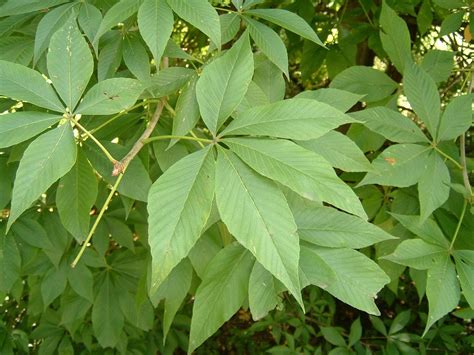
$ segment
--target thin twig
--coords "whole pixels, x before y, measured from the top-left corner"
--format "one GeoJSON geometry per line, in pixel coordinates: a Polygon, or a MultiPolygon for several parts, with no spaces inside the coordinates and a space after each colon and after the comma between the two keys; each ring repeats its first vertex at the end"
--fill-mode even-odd
{"type": "MultiPolygon", "coordinates": [[[[468,199],[469,203],[472,203],[472,189],[470,184],[467,166],[466,156],[465,143],[465,134],[463,133],[460,137],[460,157],[462,168],[462,172],[464,184],[469,196],[468,195],[468,199]]],[[[472,73],[471,76],[468,93],[469,94],[473,91],[474,81],[474,73],[472,73]]]]}

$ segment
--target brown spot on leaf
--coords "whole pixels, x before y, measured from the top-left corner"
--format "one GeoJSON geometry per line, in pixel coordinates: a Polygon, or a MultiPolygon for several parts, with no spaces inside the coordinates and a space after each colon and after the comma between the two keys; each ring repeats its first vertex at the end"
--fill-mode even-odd
{"type": "Polygon", "coordinates": [[[385,161],[391,165],[394,166],[396,163],[397,162],[395,158],[384,158],[385,161]]]}

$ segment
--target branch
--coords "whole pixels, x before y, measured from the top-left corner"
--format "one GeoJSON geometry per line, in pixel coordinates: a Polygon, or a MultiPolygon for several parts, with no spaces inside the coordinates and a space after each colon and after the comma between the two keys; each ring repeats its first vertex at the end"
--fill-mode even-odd
{"type": "Polygon", "coordinates": [[[112,174],[113,176],[117,176],[125,171],[128,165],[134,158],[139,152],[145,144],[145,140],[149,138],[157,124],[160,118],[162,112],[167,100],[164,98],[159,102],[151,120],[143,133],[123,159],[119,161],[114,164],[114,168],[112,174]]]}

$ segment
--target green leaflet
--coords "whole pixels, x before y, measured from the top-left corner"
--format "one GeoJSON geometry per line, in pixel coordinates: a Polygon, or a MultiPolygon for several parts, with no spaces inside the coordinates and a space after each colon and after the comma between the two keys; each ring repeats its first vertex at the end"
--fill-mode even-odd
{"type": "Polygon", "coordinates": [[[238,32],[240,28],[241,19],[237,14],[233,13],[227,13],[219,16],[220,23],[221,27],[222,40],[222,44],[226,44],[234,38],[238,32]]]}
{"type": "Polygon", "coordinates": [[[264,92],[269,102],[274,102],[279,101],[284,99],[285,94],[285,90],[286,84],[282,74],[278,67],[269,60],[262,54],[256,54],[255,57],[255,70],[253,78],[253,82],[264,92]]]}
{"type": "Polygon", "coordinates": [[[42,280],[41,285],[41,295],[42,295],[44,310],[58,297],[63,293],[67,285],[67,276],[66,274],[68,266],[64,262],[59,268],[53,267],[48,270],[45,274],[42,280]]]}
{"type": "Polygon", "coordinates": [[[258,320],[266,316],[268,312],[274,309],[280,301],[278,293],[284,289],[280,282],[274,278],[274,276],[262,266],[259,262],[255,262],[252,271],[250,275],[248,297],[249,295],[249,306],[253,320],[258,320]]]}
{"type": "Polygon", "coordinates": [[[256,9],[252,10],[249,10],[244,13],[250,14],[261,18],[274,23],[311,41],[319,45],[324,46],[324,45],[321,41],[317,35],[304,19],[292,12],[286,10],[278,9],[256,9]]]}
{"type": "Polygon", "coordinates": [[[424,162],[428,159],[430,147],[412,144],[397,144],[389,147],[382,152],[372,163],[375,171],[367,174],[361,182],[359,186],[375,183],[387,186],[407,187],[417,183],[426,170],[424,162]]]}
{"type": "Polygon", "coordinates": [[[375,107],[352,113],[349,115],[360,121],[368,128],[372,131],[381,135],[393,142],[402,143],[428,143],[428,140],[421,130],[410,118],[406,117],[398,112],[385,107],[375,107]]]}
{"type": "Polygon", "coordinates": [[[472,124],[472,106],[474,95],[470,94],[456,97],[449,102],[440,120],[437,135],[437,142],[455,139],[462,134],[467,131],[472,124]]]}
{"type": "Polygon", "coordinates": [[[7,114],[0,115],[0,148],[8,147],[22,142],[29,139],[42,132],[52,125],[58,122],[62,117],[58,115],[41,112],[16,112],[7,114]]]}
{"type": "Polygon", "coordinates": [[[221,218],[233,236],[246,248],[251,251],[260,263],[288,288],[290,292],[302,306],[298,272],[299,244],[294,219],[283,194],[273,182],[255,173],[231,152],[219,148],[216,175],[216,200],[221,218]]]}
{"type": "Polygon", "coordinates": [[[297,144],[320,155],[334,167],[338,168],[344,171],[352,172],[363,171],[371,171],[372,167],[365,155],[353,141],[342,133],[335,131],[330,131],[316,139],[304,141],[297,141],[297,144]]]}
{"type": "Polygon", "coordinates": [[[138,10],[138,24],[141,35],[152,53],[156,63],[160,63],[162,57],[172,32],[174,21],[173,13],[165,0],[145,0],[138,10]]]}
{"type": "Polygon", "coordinates": [[[383,47],[400,73],[403,73],[406,65],[413,63],[411,52],[411,41],[408,27],[404,20],[397,16],[396,12],[389,7],[385,1],[383,1],[381,14],[380,17],[380,23],[382,28],[380,35],[383,47]]]}
{"type": "Polygon", "coordinates": [[[358,198],[350,188],[339,179],[328,162],[315,153],[298,146],[292,142],[284,140],[275,140],[239,138],[230,138],[223,140],[239,157],[257,172],[269,178],[277,181],[288,187],[303,197],[315,201],[324,201],[363,218],[367,217],[358,198]]]}
{"type": "Polygon", "coordinates": [[[415,64],[412,64],[405,69],[403,80],[403,85],[406,96],[412,107],[419,117],[425,124],[432,136],[435,138],[440,119],[440,100],[436,84],[434,81],[425,71],[415,64]]]}
{"type": "Polygon", "coordinates": [[[102,21],[102,14],[99,9],[92,5],[84,2],[81,5],[78,16],[78,22],[82,30],[88,38],[90,42],[92,42],[102,21]]]}
{"type": "Polygon", "coordinates": [[[150,190],[148,199],[149,227],[149,241],[152,258],[152,269],[151,292],[157,289],[173,269],[189,252],[200,236],[210,214],[214,193],[214,173],[215,165],[212,151],[210,147],[189,155],[179,161],[170,168],[155,182],[150,190]]]}
{"type": "Polygon", "coordinates": [[[389,77],[383,72],[369,67],[361,66],[351,66],[338,74],[332,81],[330,85],[330,88],[340,89],[360,95],[364,95],[362,101],[371,102],[379,101],[389,96],[398,88],[398,84],[389,77]]]}
{"type": "Polygon", "coordinates": [[[76,161],[76,146],[71,126],[67,123],[36,138],[27,148],[20,162],[17,172],[12,195],[12,203],[10,216],[8,222],[9,228],[19,216],[43,193],[55,182],[69,171],[76,161]]]}
{"type": "Polygon", "coordinates": [[[269,27],[244,15],[243,17],[252,38],[261,51],[285,74],[287,78],[289,77],[288,66],[288,54],[285,45],[279,35],[269,27]]]}
{"type": "Polygon", "coordinates": [[[383,259],[387,260],[403,265],[420,270],[425,270],[430,268],[444,259],[447,255],[447,250],[444,248],[437,245],[428,243],[420,239],[410,239],[402,242],[393,253],[387,256],[383,257],[383,259]]]}
{"type": "Polygon", "coordinates": [[[95,202],[98,192],[98,184],[94,172],[83,152],[79,151],[76,163],[72,169],[64,176],[60,180],[56,194],[56,203],[61,221],[66,229],[79,241],[84,240],[89,230],[90,214],[91,209],[95,202]]]}
{"type": "Polygon", "coordinates": [[[217,48],[221,48],[221,31],[219,17],[216,11],[207,0],[166,0],[168,4],[177,15],[206,34],[214,43],[217,48]]]}
{"type": "Polygon", "coordinates": [[[343,124],[355,121],[340,111],[324,103],[309,99],[294,98],[252,108],[241,113],[236,120],[232,121],[220,135],[222,136],[237,135],[260,135],[301,140],[315,139],[325,134],[331,130],[343,124]]]}
{"type": "Polygon", "coordinates": [[[0,60],[0,94],[21,101],[26,101],[38,106],[50,109],[59,112],[63,112],[64,108],[51,86],[46,81],[38,72],[21,65],[0,60]]]}
{"type": "Polygon", "coordinates": [[[428,218],[431,213],[445,203],[448,199],[450,191],[451,180],[448,168],[439,154],[432,150],[425,161],[426,168],[424,173],[420,178],[418,185],[418,189],[420,202],[420,219],[422,222],[428,218]]]}
{"type": "Polygon", "coordinates": [[[448,241],[444,235],[443,232],[436,222],[432,219],[428,219],[420,223],[418,216],[403,215],[399,214],[391,213],[391,215],[405,227],[413,233],[427,242],[433,244],[443,247],[444,249],[448,249],[449,245],[448,241]]]}
{"type": "Polygon", "coordinates": [[[120,291],[115,284],[110,271],[104,271],[99,277],[97,284],[98,288],[94,301],[92,309],[92,326],[99,343],[103,347],[114,347],[119,341],[124,324],[124,316],[120,308],[119,300],[117,296],[120,292],[120,291]]]}
{"type": "Polygon", "coordinates": [[[423,60],[420,64],[421,68],[427,72],[435,81],[437,83],[442,82],[447,80],[451,74],[451,70],[453,69],[454,61],[454,53],[450,51],[434,50],[430,50],[423,56],[423,60]]]}
{"type": "Polygon", "coordinates": [[[137,79],[145,81],[149,79],[150,75],[150,61],[147,50],[140,40],[136,37],[128,37],[124,39],[123,48],[123,58],[124,62],[130,71],[137,79]]]}
{"type": "Polygon", "coordinates": [[[304,98],[313,99],[321,102],[326,103],[334,107],[343,112],[347,111],[356,104],[356,103],[364,98],[364,95],[359,95],[348,91],[332,88],[323,88],[318,90],[310,91],[304,91],[295,96],[297,98],[304,98]]]}
{"type": "Polygon", "coordinates": [[[298,233],[301,239],[307,242],[320,246],[334,248],[352,248],[357,249],[366,247],[386,240],[395,239],[395,238],[378,227],[357,217],[340,212],[335,209],[326,207],[314,207],[299,210],[295,215],[295,220],[298,227],[298,233]]]}
{"type": "Polygon", "coordinates": [[[180,67],[172,67],[170,68],[165,68],[161,70],[149,80],[146,93],[147,92],[151,93],[150,97],[155,98],[166,96],[173,93],[178,90],[182,87],[195,75],[195,71],[191,69],[180,67]]]}
{"type": "Polygon", "coordinates": [[[73,17],[51,37],[51,39],[47,56],[47,64],[49,76],[55,88],[71,113],[74,109],[82,95],[92,75],[94,68],[94,61],[88,45],[78,28],[75,18],[73,17]]]}
{"type": "Polygon", "coordinates": [[[426,292],[429,304],[429,309],[427,322],[423,336],[426,334],[429,329],[435,322],[455,308],[458,304],[460,297],[460,289],[454,265],[449,255],[447,255],[432,267],[428,271],[426,292]]]}
{"type": "Polygon", "coordinates": [[[471,308],[473,307],[474,303],[474,252],[471,250],[460,250],[458,251],[454,251],[454,255],[456,263],[456,268],[459,278],[463,293],[467,301],[471,308]]]}
{"type": "Polygon", "coordinates": [[[135,103],[143,90],[142,84],[137,80],[125,78],[113,78],[101,81],[90,89],[86,94],[84,98],[75,111],[76,112],[85,115],[108,115],[116,113],[128,108],[135,103]]]}
{"type": "Polygon", "coordinates": [[[202,118],[211,132],[215,135],[220,127],[233,112],[243,99],[252,78],[254,68],[253,59],[248,33],[244,33],[240,39],[235,43],[231,49],[205,67],[196,85],[196,94],[202,118]]]}
{"type": "Polygon", "coordinates": [[[4,229],[3,227],[0,231],[0,268],[2,271],[0,275],[0,291],[5,292],[9,292],[13,285],[20,279],[21,269],[21,255],[14,237],[11,233],[5,236],[4,229]]]}
{"type": "Polygon", "coordinates": [[[249,252],[237,244],[231,244],[219,252],[211,261],[207,268],[202,282],[197,290],[194,303],[188,354],[190,354],[210,336],[241,307],[247,295],[250,274],[255,260],[249,252]]]}

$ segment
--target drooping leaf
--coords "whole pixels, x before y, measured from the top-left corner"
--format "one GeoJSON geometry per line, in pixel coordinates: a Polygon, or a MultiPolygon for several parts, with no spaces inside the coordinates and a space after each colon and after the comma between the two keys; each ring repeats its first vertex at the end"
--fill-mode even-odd
{"type": "Polygon", "coordinates": [[[288,187],[305,198],[315,201],[324,201],[363,218],[367,217],[358,198],[350,188],[338,178],[330,164],[314,152],[305,149],[289,141],[283,140],[251,139],[247,138],[231,138],[223,140],[239,157],[260,174],[277,181],[288,187]]]}
{"type": "Polygon", "coordinates": [[[434,151],[431,151],[424,163],[427,167],[418,184],[418,188],[420,203],[420,218],[421,222],[427,219],[431,213],[446,202],[449,196],[451,180],[449,171],[441,156],[434,151]]]}
{"type": "Polygon", "coordinates": [[[133,105],[137,100],[143,89],[142,84],[137,80],[125,78],[114,78],[102,81],[92,87],[86,94],[84,98],[75,111],[78,113],[85,115],[107,115],[119,112],[133,105]]]}
{"type": "Polygon", "coordinates": [[[304,99],[296,98],[281,101],[266,105],[255,107],[241,113],[237,119],[231,122],[221,134],[221,136],[236,135],[260,135],[301,140],[305,140],[318,138],[335,128],[343,124],[355,121],[340,111],[324,103],[309,99],[304,99]]]}
{"type": "Polygon", "coordinates": [[[90,212],[98,193],[98,184],[94,173],[84,154],[79,151],[78,157],[75,165],[67,174],[60,179],[56,194],[56,203],[59,215],[64,226],[76,239],[80,241],[85,239],[89,230],[90,212]]]}
{"type": "Polygon", "coordinates": [[[404,73],[405,66],[411,64],[413,61],[411,53],[411,43],[410,34],[406,22],[397,15],[396,12],[387,5],[386,1],[383,1],[382,5],[382,9],[380,17],[380,23],[382,28],[380,35],[382,46],[389,56],[391,60],[400,73],[404,73]]]}
{"type": "Polygon", "coordinates": [[[267,26],[246,16],[243,16],[248,29],[251,36],[259,48],[268,58],[271,61],[289,78],[288,65],[288,54],[284,43],[277,33],[267,26]]]}
{"type": "Polygon", "coordinates": [[[145,81],[149,79],[150,75],[150,61],[147,50],[140,40],[136,37],[128,37],[124,39],[123,50],[123,60],[127,67],[130,71],[137,79],[145,81]]]}
{"type": "Polygon", "coordinates": [[[352,248],[357,249],[362,248],[387,240],[395,238],[380,228],[372,224],[357,217],[340,212],[335,209],[327,207],[314,207],[300,210],[294,214],[298,229],[298,233],[301,239],[307,242],[320,246],[334,248],[352,248]]]}
{"type": "Polygon", "coordinates": [[[250,275],[249,284],[249,306],[253,320],[258,320],[264,317],[277,306],[279,299],[278,293],[282,288],[281,284],[275,279],[273,275],[262,266],[259,262],[255,262],[254,266],[250,275]]]}
{"type": "Polygon", "coordinates": [[[266,20],[276,24],[309,40],[321,46],[325,46],[324,45],[319,38],[315,32],[303,18],[292,12],[286,10],[280,9],[256,9],[252,10],[249,10],[244,13],[250,14],[266,20]]]}
{"type": "Polygon", "coordinates": [[[207,0],[167,0],[168,4],[178,16],[200,30],[210,38],[217,48],[221,48],[221,31],[219,17],[216,11],[207,0]]]}
{"type": "Polygon", "coordinates": [[[252,255],[238,244],[233,244],[228,246],[218,253],[211,261],[207,268],[202,282],[197,290],[194,303],[188,354],[190,354],[210,336],[241,307],[247,295],[249,278],[254,262],[252,255]]]}
{"type": "Polygon", "coordinates": [[[320,155],[334,167],[338,168],[344,171],[352,172],[361,171],[369,171],[373,169],[370,163],[363,153],[353,141],[343,134],[336,131],[330,131],[316,139],[304,141],[298,141],[297,144],[320,155]]]}
{"type": "Polygon", "coordinates": [[[128,18],[138,11],[142,0],[121,0],[115,3],[105,14],[103,19],[98,29],[93,41],[93,45],[96,49],[96,53],[98,47],[100,38],[110,29],[128,18]]]}
{"type": "Polygon", "coordinates": [[[362,101],[371,102],[375,102],[384,99],[393,93],[399,85],[383,72],[370,67],[362,66],[351,66],[338,74],[332,81],[330,85],[330,88],[340,89],[360,95],[364,95],[362,101]]]}
{"type": "Polygon", "coordinates": [[[68,267],[67,270],[67,279],[70,286],[77,294],[83,297],[93,303],[93,275],[89,268],[81,263],[72,268],[68,267]]]}
{"type": "Polygon", "coordinates": [[[155,290],[166,278],[172,270],[189,252],[200,236],[210,214],[214,193],[214,173],[215,165],[212,151],[210,147],[187,156],[167,170],[153,185],[150,191],[148,207],[149,217],[149,241],[152,258],[152,272],[151,291],[155,290]]]}
{"type": "Polygon", "coordinates": [[[67,123],[37,137],[28,147],[24,153],[18,168],[12,194],[12,203],[8,226],[11,226],[16,219],[43,193],[56,181],[68,172],[73,166],[76,160],[76,146],[71,126],[67,123]]]}
{"type": "Polygon", "coordinates": [[[92,326],[96,337],[99,343],[103,347],[114,347],[119,341],[124,324],[124,316],[120,308],[119,300],[117,296],[120,292],[115,285],[110,272],[106,271],[99,278],[102,282],[96,284],[98,288],[94,301],[92,309],[92,326]]]}
{"type": "Polygon", "coordinates": [[[424,123],[433,137],[435,137],[440,118],[440,99],[436,84],[432,78],[422,69],[414,64],[407,67],[404,73],[403,84],[404,90],[408,100],[413,109],[424,123]]]}
{"type": "Polygon", "coordinates": [[[273,182],[257,174],[244,164],[234,154],[219,148],[216,173],[216,200],[220,215],[232,235],[246,248],[251,251],[260,263],[288,288],[291,293],[302,305],[298,273],[299,245],[294,219],[283,194],[273,182]]]}
{"type": "Polygon", "coordinates": [[[467,301],[472,309],[474,305],[474,254],[472,250],[458,250],[454,252],[456,268],[459,279],[462,289],[464,295],[467,301]]]}
{"type": "Polygon", "coordinates": [[[300,93],[294,97],[301,98],[313,99],[321,102],[326,103],[334,107],[343,112],[347,111],[352,107],[360,100],[364,99],[364,95],[359,95],[348,91],[332,88],[323,88],[318,90],[310,91],[304,91],[300,93]]]}
{"type": "Polygon", "coordinates": [[[40,112],[25,112],[16,112],[3,115],[0,115],[0,148],[8,147],[22,142],[29,139],[42,132],[52,125],[58,122],[62,117],[57,115],[40,112]]]}
{"type": "Polygon", "coordinates": [[[243,99],[252,78],[254,68],[253,57],[251,50],[248,34],[244,33],[240,39],[222,57],[218,58],[205,67],[196,85],[196,94],[202,118],[211,132],[215,135],[220,127],[240,103],[243,99]]]}
{"type": "Polygon", "coordinates": [[[386,107],[374,107],[350,114],[351,116],[360,121],[368,128],[372,131],[381,135],[393,142],[402,143],[427,143],[428,140],[421,130],[412,120],[397,112],[386,107]]]}
{"type": "Polygon", "coordinates": [[[140,33],[153,55],[156,64],[158,65],[164,52],[172,32],[174,20],[172,11],[165,0],[145,0],[138,10],[138,24],[140,33]]]}
{"type": "Polygon", "coordinates": [[[437,136],[437,142],[454,139],[468,130],[472,125],[473,121],[472,110],[472,106],[474,95],[470,94],[456,97],[449,102],[441,118],[439,125],[437,136]]]}
{"type": "Polygon", "coordinates": [[[364,178],[360,184],[360,186],[373,183],[388,186],[407,187],[418,183],[420,178],[425,172],[425,162],[429,154],[430,147],[426,146],[411,144],[399,144],[391,146],[383,151],[372,163],[374,168],[374,172],[369,172],[364,178]]]}
{"type": "Polygon", "coordinates": [[[79,25],[88,38],[90,42],[92,42],[99,28],[102,21],[102,14],[99,9],[92,5],[85,2],[81,4],[78,16],[78,21],[79,25]]]}
{"type": "Polygon", "coordinates": [[[45,309],[59,296],[63,293],[66,287],[67,283],[66,266],[62,265],[58,268],[53,267],[49,269],[45,274],[42,280],[41,287],[41,293],[43,301],[43,305],[45,309]]]}
{"type": "Polygon", "coordinates": [[[51,39],[47,56],[47,65],[50,78],[55,88],[71,113],[73,112],[89,81],[94,69],[94,61],[88,45],[83,36],[79,30],[75,19],[73,17],[51,37],[51,39]]]}
{"type": "Polygon", "coordinates": [[[429,304],[429,309],[427,323],[423,335],[425,335],[429,329],[435,322],[455,308],[458,304],[460,297],[460,289],[454,265],[449,255],[447,255],[428,270],[428,274],[426,292],[429,304]]]}
{"type": "Polygon", "coordinates": [[[54,91],[51,85],[47,83],[46,79],[42,77],[40,73],[21,65],[0,60],[0,94],[21,101],[26,101],[38,106],[50,109],[59,112],[63,112],[64,108],[54,91]]]}
{"type": "Polygon", "coordinates": [[[0,274],[0,291],[5,292],[9,292],[13,285],[20,279],[21,271],[21,256],[16,242],[12,234],[5,235],[3,227],[0,231],[0,268],[2,271],[0,274]]]}

